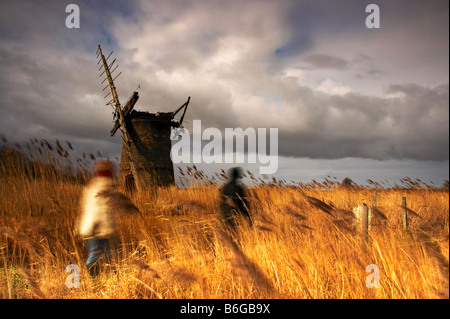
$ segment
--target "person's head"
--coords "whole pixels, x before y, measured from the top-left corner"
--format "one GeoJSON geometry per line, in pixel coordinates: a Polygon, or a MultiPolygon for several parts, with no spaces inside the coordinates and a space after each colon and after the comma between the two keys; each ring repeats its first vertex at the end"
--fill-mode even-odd
{"type": "Polygon", "coordinates": [[[238,167],[234,167],[230,169],[229,168],[228,175],[231,180],[235,180],[243,177],[243,173],[242,168],[238,167]]]}
{"type": "Polygon", "coordinates": [[[95,162],[94,167],[94,176],[97,177],[107,177],[112,178],[114,173],[113,172],[113,165],[111,161],[107,160],[103,160],[95,162]]]}

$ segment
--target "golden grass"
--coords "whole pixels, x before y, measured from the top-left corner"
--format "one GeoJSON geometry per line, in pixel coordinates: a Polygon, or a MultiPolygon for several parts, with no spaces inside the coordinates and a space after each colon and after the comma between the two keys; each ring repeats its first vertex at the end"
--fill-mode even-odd
{"type": "MultiPolygon", "coordinates": [[[[423,187],[377,189],[377,205],[381,215],[375,215],[367,241],[352,228],[351,208],[364,204],[371,205],[374,189],[361,187],[347,188],[328,182],[288,187],[281,182],[251,187],[254,230],[243,224],[235,242],[221,228],[218,219],[219,183],[208,181],[195,169],[191,169],[198,177],[196,186],[185,188],[170,187],[144,191],[130,198],[143,214],[126,215],[119,218],[119,231],[113,241],[116,254],[110,264],[104,264],[102,274],[93,280],[87,273],[84,265],[87,255],[85,244],[74,229],[79,213],[79,199],[83,185],[88,178],[70,179],[64,174],[48,173],[46,165],[40,167],[42,175],[23,173],[23,165],[14,172],[14,163],[3,161],[0,171],[0,298],[251,298],[448,298],[449,226],[449,190],[423,187]],[[67,288],[65,284],[68,274],[64,271],[69,264],[77,264],[81,271],[80,288],[67,288]],[[380,288],[366,287],[366,266],[376,263],[380,270],[380,288]],[[405,195],[411,213],[409,232],[403,232],[401,226],[401,202],[405,195]]],[[[64,155],[65,151],[59,142],[58,150],[64,155]]]]}

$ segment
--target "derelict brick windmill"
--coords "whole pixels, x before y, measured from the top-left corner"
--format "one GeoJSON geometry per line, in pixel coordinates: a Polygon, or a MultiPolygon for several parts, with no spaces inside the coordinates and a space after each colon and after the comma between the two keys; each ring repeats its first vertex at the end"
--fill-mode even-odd
{"type": "Polygon", "coordinates": [[[107,104],[113,106],[115,123],[110,133],[112,137],[119,128],[122,132],[123,139],[119,175],[119,184],[126,190],[131,191],[135,189],[139,191],[144,185],[159,186],[174,184],[174,175],[173,164],[170,157],[171,141],[170,136],[172,127],[182,127],[183,120],[191,97],[174,112],[163,112],[151,113],[132,110],[139,97],[138,91],[133,93],[122,109],[115,87],[114,81],[121,73],[114,77],[112,75],[119,65],[117,65],[111,70],[115,63],[116,59],[109,63],[107,63],[112,51],[106,59],[99,44],[97,52],[98,64],[103,63],[99,70],[104,69],[101,75],[106,74],[102,84],[108,80],[108,84],[103,90],[109,87],[110,91],[105,97],[111,95],[112,99],[107,104]],[[182,116],[178,121],[173,117],[183,109],[182,116]]]}

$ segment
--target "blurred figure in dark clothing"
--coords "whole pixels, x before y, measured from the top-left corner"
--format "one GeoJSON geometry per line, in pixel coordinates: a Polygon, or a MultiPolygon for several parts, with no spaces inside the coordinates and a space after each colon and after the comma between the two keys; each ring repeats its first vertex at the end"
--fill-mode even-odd
{"type": "Polygon", "coordinates": [[[248,222],[249,226],[253,228],[253,224],[249,209],[250,207],[247,198],[247,193],[245,188],[241,181],[243,174],[241,167],[235,167],[230,169],[228,173],[230,180],[221,190],[221,199],[220,208],[222,220],[226,227],[234,233],[236,234],[239,221],[242,217],[248,222]]]}

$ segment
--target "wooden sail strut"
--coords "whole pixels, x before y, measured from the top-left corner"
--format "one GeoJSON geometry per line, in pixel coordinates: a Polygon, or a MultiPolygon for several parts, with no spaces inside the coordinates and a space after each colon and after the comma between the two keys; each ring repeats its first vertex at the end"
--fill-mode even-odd
{"type": "MultiPolygon", "coordinates": [[[[131,138],[127,130],[124,113],[121,107],[114,83],[114,79],[112,78],[110,70],[110,66],[114,64],[115,60],[109,65],[107,64],[107,60],[103,54],[100,45],[98,45],[98,53],[103,63],[104,72],[108,81],[108,84],[112,98],[118,118],[116,123],[122,132],[124,143],[125,148],[128,156],[129,156],[132,173],[134,177],[136,189],[138,191],[140,190],[141,182],[140,176],[138,171],[130,149],[131,142],[131,138]]],[[[128,113],[131,110],[132,106],[130,105],[127,110],[128,113]]],[[[117,129],[117,127],[114,131],[111,131],[111,135],[113,135],[117,129]]],[[[137,98],[133,104],[137,101],[137,98]]]]}

